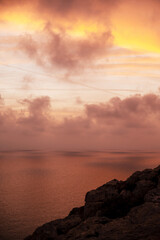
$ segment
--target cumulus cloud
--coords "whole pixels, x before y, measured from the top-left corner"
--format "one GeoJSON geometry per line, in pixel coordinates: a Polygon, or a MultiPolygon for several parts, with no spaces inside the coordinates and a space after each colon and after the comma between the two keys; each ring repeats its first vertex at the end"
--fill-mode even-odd
{"type": "Polygon", "coordinates": [[[159,150],[160,134],[160,127],[159,123],[160,119],[160,96],[153,94],[149,94],[144,96],[138,95],[132,96],[125,99],[114,98],[107,102],[106,103],[86,105],[84,111],[81,116],[64,118],[61,122],[58,121],[51,107],[50,100],[48,97],[41,97],[34,99],[26,99],[22,101],[22,110],[16,112],[11,109],[4,107],[0,114],[0,127],[1,135],[0,137],[1,149],[36,149],[49,148],[53,150],[105,150],[110,149],[133,150],[159,150]]]}
{"type": "Polygon", "coordinates": [[[86,108],[87,114],[90,118],[95,119],[103,124],[109,124],[113,125],[117,120],[124,126],[128,128],[142,128],[153,127],[153,123],[156,124],[156,119],[158,122],[160,115],[160,99],[157,95],[153,94],[149,94],[142,97],[141,95],[136,95],[132,97],[129,97],[123,100],[117,97],[110,100],[108,103],[104,104],[105,103],[98,105],[87,105],[86,108]]]}
{"type": "MultiPolygon", "coordinates": [[[[109,26],[108,17],[111,7],[115,5],[117,1],[106,0],[108,1],[100,0],[93,1],[89,0],[85,1],[75,0],[55,0],[51,1],[37,0],[33,2],[27,0],[21,1],[15,0],[11,1],[7,0],[3,0],[1,3],[1,11],[3,12],[7,11],[15,13],[24,12],[24,16],[31,18],[33,23],[39,21],[43,23],[44,30],[40,29],[35,32],[35,34],[27,34],[20,37],[19,43],[17,49],[22,52],[22,51],[31,59],[35,61],[38,65],[52,69],[54,67],[72,71],[92,65],[93,61],[97,60],[101,57],[106,55],[107,49],[111,46],[113,41],[111,32],[109,26]],[[101,26],[101,21],[100,19],[103,12],[103,25],[105,20],[105,27],[101,26]],[[29,17],[27,14],[29,12],[29,17]],[[98,26],[102,27],[102,29],[98,26]]],[[[12,18],[7,20],[15,22],[12,18]]]]}
{"type": "Polygon", "coordinates": [[[47,34],[45,38],[43,35],[43,39],[40,43],[37,39],[37,41],[30,35],[25,35],[20,38],[19,45],[19,49],[24,51],[31,59],[36,59],[37,63],[46,67],[55,67],[72,70],[76,69],[80,67],[84,67],[91,64],[93,60],[97,59],[106,54],[107,50],[112,44],[112,36],[110,32],[105,32],[99,35],[95,34],[90,34],[90,39],[87,38],[83,39],[71,38],[68,34],[63,31],[60,33],[56,33],[50,30],[45,30],[43,34],[47,34]]]}
{"type": "Polygon", "coordinates": [[[28,129],[30,130],[28,131],[45,131],[48,126],[48,124],[50,116],[50,107],[51,109],[50,101],[49,97],[40,97],[32,100],[26,99],[25,99],[21,102],[23,105],[27,105],[28,113],[27,111],[27,116],[22,116],[18,117],[17,122],[17,124],[28,129]]]}

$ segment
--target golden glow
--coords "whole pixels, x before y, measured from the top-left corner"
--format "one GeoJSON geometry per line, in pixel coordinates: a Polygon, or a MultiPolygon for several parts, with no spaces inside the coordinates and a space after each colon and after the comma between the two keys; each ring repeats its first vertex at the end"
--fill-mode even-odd
{"type": "Polygon", "coordinates": [[[158,53],[160,53],[160,47],[157,33],[156,26],[157,28],[157,23],[153,21],[152,20],[154,12],[155,9],[153,7],[151,3],[148,6],[148,2],[146,1],[144,6],[144,2],[138,1],[140,2],[138,6],[136,5],[134,1],[127,1],[122,4],[113,12],[111,17],[112,27],[112,33],[114,37],[114,44],[119,46],[137,50],[158,53]],[[145,12],[144,10],[143,12],[144,8],[145,6],[145,12]]]}
{"type": "MultiPolygon", "coordinates": [[[[93,33],[99,35],[109,30],[107,24],[103,22],[103,19],[98,22],[94,19],[85,20],[81,18],[76,21],[71,20],[58,17],[44,14],[42,16],[34,11],[29,7],[22,6],[24,7],[18,7],[11,9],[6,9],[1,12],[0,19],[3,22],[8,23],[8,25],[15,25],[14,32],[18,29],[30,31],[42,31],[48,21],[51,25],[52,30],[58,33],[61,29],[65,29],[65,32],[74,38],[85,38],[89,37],[93,33]]],[[[134,18],[134,17],[129,15],[128,10],[122,8],[121,11],[115,11],[111,18],[111,32],[113,36],[114,41],[114,45],[127,48],[134,49],[142,51],[154,52],[159,53],[160,49],[159,42],[152,28],[147,28],[143,22],[139,19],[134,18]]]]}
{"type": "Polygon", "coordinates": [[[155,52],[159,53],[160,51],[160,47],[157,40],[155,35],[150,31],[147,31],[146,29],[138,27],[138,26],[134,28],[130,23],[119,21],[117,18],[117,22],[114,23],[114,26],[112,30],[112,33],[114,37],[114,44],[119,46],[143,51],[151,52],[155,52]]]}
{"type": "MultiPolygon", "coordinates": [[[[45,25],[47,22],[46,20],[42,19],[38,16],[36,14],[32,14],[29,10],[24,9],[18,9],[5,11],[1,13],[0,18],[2,21],[10,25],[16,25],[17,28],[21,28],[26,30],[36,30],[40,31],[44,29],[45,25]]],[[[72,37],[76,37],[83,38],[88,36],[89,34],[94,33],[100,33],[105,31],[105,27],[102,23],[101,25],[96,23],[97,22],[90,21],[84,22],[84,20],[80,20],[76,22],[67,21],[60,19],[48,18],[48,19],[51,24],[52,22],[51,26],[52,30],[58,33],[60,31],[59,27],[62,27],[66,32],[68,34],[72,37]]]]}
{"type": "Polygon", "coordinates": [[[68,31],[69,34],[74,37],[85,37],[90,34],[93,33],[95,34],[105,32],[105,26],[101,24],[101,25],[94,22],[88,22],[86,23],[82,21],[83,22],[78,22],[73,25],[71,30],[68,31]]]}
{"type": "Polygon", "coordinates": [[[25,9],[17,9],[14,11],[5,11],[1,13],[0,18],[2,21],[10,25],[14,25],[19,28],[19,27],[23,29],[34,30],[42,30],[44,26],[44,21],[38,18],[37,18],[30,13],[30,11],[28,11],[25,9]]]}

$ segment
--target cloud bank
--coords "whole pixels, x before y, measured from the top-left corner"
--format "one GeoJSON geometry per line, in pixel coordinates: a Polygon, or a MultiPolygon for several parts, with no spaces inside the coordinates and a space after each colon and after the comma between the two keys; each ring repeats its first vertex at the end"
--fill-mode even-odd
{"type": "Polygon", "coordinates": [[[137,95],[126,98],[122,100],[116,97],[105,103],[84,105],[84,112],[80,116],[64,118],[63,121],[58,121],[54,115],[54,107],[51,109],[50,99],[47,97],[40,97],[32,100],[26,99],[22,101],[22,109],[19,111],[14,111],[3,104],[0,115],[0,142],[1,150],[22,149],[41,149],[64,150],[106,150],[110,149],[133,150],[159,150],[160,134],[160,127],[159,123],[160,119],[160,96],[153,94],[148,94],[143,96],[137,95]]]}

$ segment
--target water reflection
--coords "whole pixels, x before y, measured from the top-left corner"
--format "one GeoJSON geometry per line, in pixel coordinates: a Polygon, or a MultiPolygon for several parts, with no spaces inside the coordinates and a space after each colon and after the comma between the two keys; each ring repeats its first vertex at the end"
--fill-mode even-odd
{"type": "Polygon", "coordinates": [[[0,152],[0,240],[18,240],[29,234],[38,226],[53,219],[63,217],[74,207],[84,205],[84,196],[87,191],[97,187],[114,178],[120,179],[124,179],[130,175],[133,171],[155,167],[159,164],[160,153],[110,152],[51,152],[29,151],[16,151],[12,152],[0,152]]]}

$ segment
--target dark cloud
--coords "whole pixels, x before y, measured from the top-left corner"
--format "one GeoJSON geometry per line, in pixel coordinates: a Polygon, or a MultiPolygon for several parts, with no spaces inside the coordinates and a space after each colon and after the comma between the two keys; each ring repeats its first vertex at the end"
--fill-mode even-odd
{"type": "Polygon", "coordinates": [[[117,0],[111,1],[113,0],[88,0],[84,1],[78,0],[50,0],[38,0],[36,5],[38,10],[43,10],[43,13],[48,14],[49,14],[51,17],[54,12],[54,16],[59,17],[63,19],[68,18],[66,19],[75,20],[86,19],[90,18],[91,19],[95,19],[100,20],[98,19],[103,18],[103,22],[107,20],[111,10],[116,7],[119,3],[119,1],[117,0]]]}
{"type": "MultiPolygon", "coordinates": [[[[56,13],[66,17],[67,14],[71,13],[94,14],[98,13],[100,10],[103,11],[108,9],[108,11],[111,7],[116,5],[119,1],[117,0],[112,1],[112,0],[88,0],[84,1],[78,0],[36,0],[33,3],[29,0],[0,0],[0,3],[1,7],[8,6],[6,7],[12,6],[10,7],[28,5],[33,6],[39,11],[43,9],[43,13],[44,12],[56,13]]],[[[41,14],[43,14],[42,11],[41,14]]]]}

